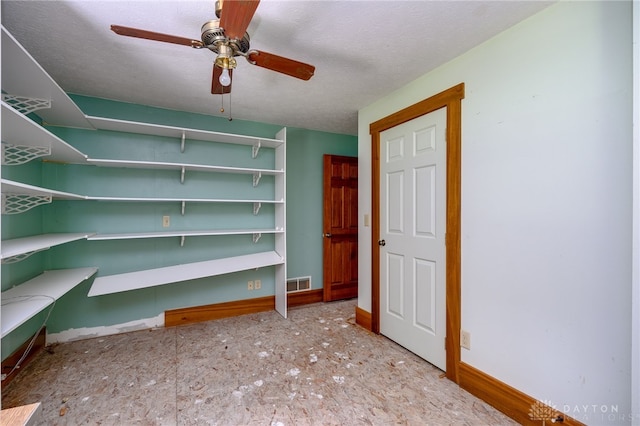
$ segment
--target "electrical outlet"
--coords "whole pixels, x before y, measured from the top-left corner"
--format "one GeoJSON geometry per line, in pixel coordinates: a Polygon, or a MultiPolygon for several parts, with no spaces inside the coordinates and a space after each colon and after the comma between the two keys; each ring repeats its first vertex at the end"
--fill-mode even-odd
{"type": "Polygon", "coordinates": [[[162,226],[166,228],[166,227],[170,227],[170,216],[166,215],[167,216],[163,216],[162,221],[162,226]]]}
{"type": "Polygon", "coordinates": [[[248,281],[248,287],[247,285],[248,290],[254,290],[254,281],[248,281]]]}
{"type": "Polygon", "coordinates": [[[255,284],[254,286],[255,290],[257,290],[261,289],[261,280],[255,280],[255,284]]]}
{"type": "Polygon", "coordinates": [[[464,348],[470,350],[470,333],[467,331],[461,330],[460,339],[460,346],[464,348]]]}

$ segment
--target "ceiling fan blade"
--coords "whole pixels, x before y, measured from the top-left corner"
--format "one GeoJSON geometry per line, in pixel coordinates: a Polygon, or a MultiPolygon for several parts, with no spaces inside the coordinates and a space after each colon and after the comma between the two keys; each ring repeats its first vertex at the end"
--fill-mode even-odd
{"type": "Polygon", "coordinates": [[[251,63],[258,66],[278,72],[304,80],[309,80],[314,74],[315,70],[315,66],[290,59],[262,51],[253,50],[249,52],[248,58],[251,63]]]}
{"type": "Polygon", "coordinates": [[[230,39],[241,39],[243,38],[248,27],[259,4],[259,0],[223,0],[220,21],[220,26],[224,29],[226,36],[230,39]]]}
{"type": "MultiPolygon", "coordinates": [[[[231,92],[231,88],[232,84],[228,86],[223,86],[219,81],[220,76],[222,72],[222,69],[214,64],[213,69],[212,83],[212,87],[211,94],[226,94],[231,92]]],[[[233,69],[229,69],[229,74],[233,83],[233,69]]]]}
{"type": "Polygon", "coordinates": [[[143,30],[135,28],[121,26],[115,25],[111,25],[111,30],[115,32],[116,34],[126,36],[146,39],[151,40],[184,45],[196,48],[202,48],[203,44],[201,41],[160,33],[143,30]]]}

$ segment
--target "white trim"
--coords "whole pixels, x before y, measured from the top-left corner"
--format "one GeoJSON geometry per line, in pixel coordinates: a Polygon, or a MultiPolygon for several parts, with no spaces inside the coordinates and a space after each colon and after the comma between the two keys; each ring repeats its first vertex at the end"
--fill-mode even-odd
{"type": "Polygon", "coordinates": [[[640,425],[640,82],[640,2],[636,0],[632,4],[633,40],[633,159],[633,189],[632,260],[632,303],[631,346],[632,350],[631,357],[631,400],[633,417],[632,424],[636,426],[640,425]]]}
{"type": "Polygon", "coordinates": [[[90,327],[86,327],[75,329],[71,329],[56,333],[47,334],[47,344],[61,343],[99,337],[129,332],[164,327],[164,312],[155,317],[147,318],[109,326],[90,327]]]}

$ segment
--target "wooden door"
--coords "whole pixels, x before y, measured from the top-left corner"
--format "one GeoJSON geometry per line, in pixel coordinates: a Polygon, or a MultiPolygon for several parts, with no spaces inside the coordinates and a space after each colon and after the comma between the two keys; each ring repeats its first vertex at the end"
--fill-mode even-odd
{"type": "Polygon", "coordinates": [[[357,158],[332,155],[324,155],[323,200],[323,278],[324,298],[325,302],[356,297],[358,288],[357,236],[358,232],[358,201],[357,178],[358,173],[357,158]]]}
{"type": "Polygon", "coordinates": [[[381,289],[380,332],[428,361],[442,370],[446,369],[445,335],[446,331],[446,275],[445,242],[446,220],[446,109],[442,108],[380,133],[380,205],[380,285],[381,289]]]}

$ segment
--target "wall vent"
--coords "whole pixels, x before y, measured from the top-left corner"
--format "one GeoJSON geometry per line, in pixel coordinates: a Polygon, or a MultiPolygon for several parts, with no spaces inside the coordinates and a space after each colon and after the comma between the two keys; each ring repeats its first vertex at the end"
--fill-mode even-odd
{"type": "Polygon", "coordinates": [[[302,277],[292,278],[287,279],[287,292],[294,292],[311,290],[311,276],[302,277]]]}

